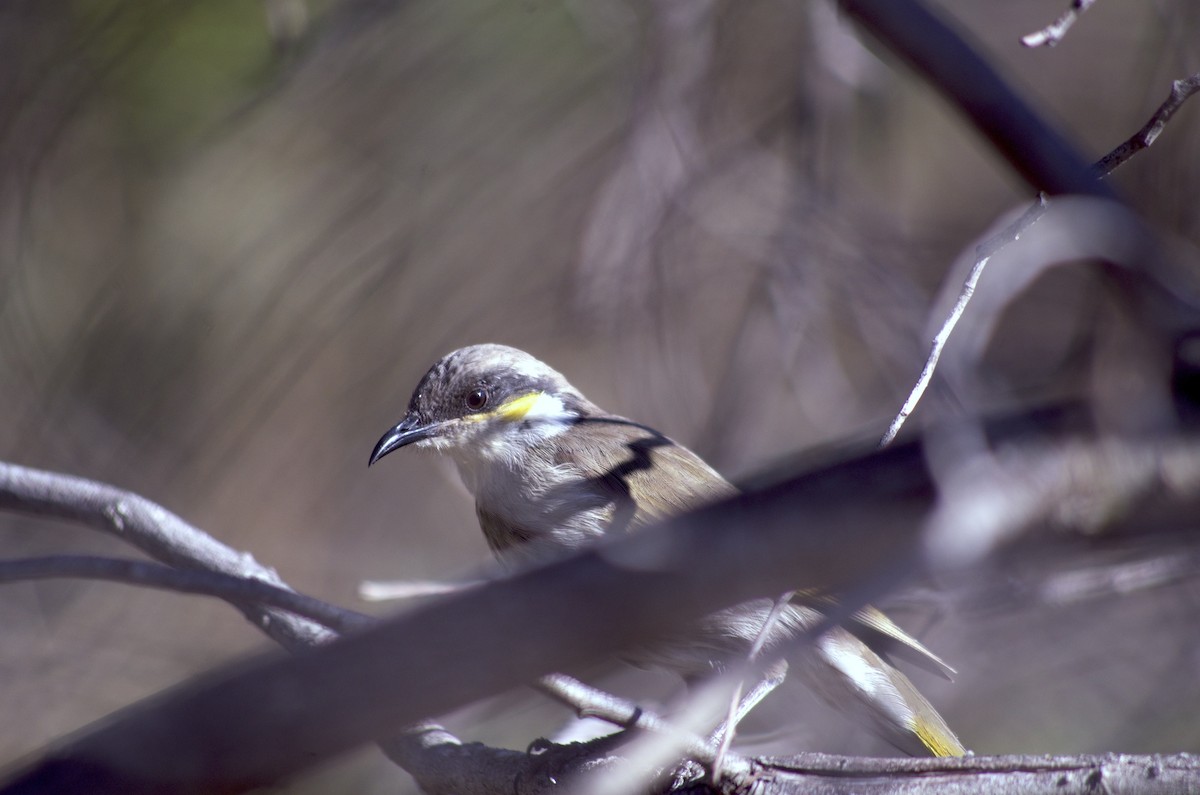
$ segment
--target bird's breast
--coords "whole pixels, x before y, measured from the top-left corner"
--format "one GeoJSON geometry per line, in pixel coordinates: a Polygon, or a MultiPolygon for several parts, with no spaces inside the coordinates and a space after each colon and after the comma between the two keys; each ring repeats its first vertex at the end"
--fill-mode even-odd
{"type": "Polygon", "coordinates": [[[457,468],[464,483],[474,496],[480,518],[489,517],[489,524],[483,528],[492,547],[498,549],[521,546],[526,542],[547,543],[573,549],[604,533],[613,514],[613,503],[610,497],[601,493],[576,468],[546,460],[535,451],[529,451],[522,455],[503,458],[456,460],[457,468]]]}

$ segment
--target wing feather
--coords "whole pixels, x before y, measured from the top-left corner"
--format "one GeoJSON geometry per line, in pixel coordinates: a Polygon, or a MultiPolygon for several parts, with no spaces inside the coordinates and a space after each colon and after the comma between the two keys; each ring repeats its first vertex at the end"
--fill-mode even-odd
{"type": "MultiPolygon", "coordinates": [[[[654,429],[615,415],[592,415],[577,421],[587,429],[587,433],[562,433],[548,440],[553,465],[576,468],[598,498],[612,505],[608,532],[631,530],[736,494],[737,490],[697,455],[654,429]]],[[[855,613],[846,628],[879,653],[894,655],[950,680],[956,671],[877,609],[869,606],[855,613]]],[[[493,548],[499,550],[528,539],[531,535],[480,511],[480,521],[493,548]]],[[[833,600],[828,596],[812,590],[797,592],[794,602],[827,609],[833,600]]]]}
{"type": "MultiPolygon", "coordinates": [[[[901,658],[925,670],[951,681],[958,672],[939,657],[893,622],[885,613],[869,605],[853,615],[845,628],[857,636],[876,652],[901,658]]],[[[823,607],[827,608],[836,602],[832,597],[815,591],[798,591],[793,600],[819,609],[823,607]]]]}
{"type": "Polygon", "coordinates": [[[634,529],[735,494],[735,488],[694,453],[655,430],[620,417],[603,415],[583,418],[579,422],[586,427],[587,433],[565,433],[553,438],[555,464],[577,467],[594,490],[613,500],[614,508],[610,530],[634,529]]]}

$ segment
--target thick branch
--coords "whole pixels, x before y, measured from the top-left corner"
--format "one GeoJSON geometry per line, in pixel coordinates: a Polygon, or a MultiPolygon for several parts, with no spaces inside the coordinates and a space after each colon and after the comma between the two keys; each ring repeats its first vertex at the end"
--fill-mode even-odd
{"type": "Polygon", "coordinates": [[[1085,755],[1070,757],[966,757],[950,759],[849,759],[842,757],[813,754],[769,761],[761,774],[769,783],[755,791],[763,795],[781,795],[785,793],[813,793],[871,795],[921,795],[936,793],[1031,795],[1042,793],[1060,795],[1092,795],[1100,791],[1145,794],[1190,792],[1200,774],[1200,758],[1189,754],[1159,755],[1085,755]]]}
{"type": "MultiPolygon", "coordinates": [[[[37,515],[69,518],[106,531],[121,530],[120,538],[150,552],[193,568],[177,569],[146,562],[82,556],[61,556],[0,562],[0,582],[53,577],[86,577],[216,596],[240,608],[262,629],[285,639],[306,636],[304,617],[341,632],[364,628],[378,620],[264,582],[265,578],[279,579],[273,571],[259,566],[249,555],[238,553],[186,523],[166,509],[139,496],[102,484],[56,473],[42,472],[0,462],[5,477],[0,486],[0,504],[37,515]],[[254,621],[264,604],[290,611],[269,622],[254,621]],[[244,569],[240,576],[228,575],[205,567],[225,565],[235,559],[244,569]],[[124,516],[120,523],[110,522],[111,516],[124,516]]],[[[533,772],[553,769],[561,776],[568,765],[596,753],[608,757],[608,748],[581,747],[531,760],[527,755],[495,751],[476,745],[464,746],[438,726],[421,723],[381,743],[385,753],[433,791],[464,792],[464,770],[473,770],[483,789],[498,774],[507,782],[513,769],[531,780],[540,780],[533,772]],[[464,756],[476,758],[473,766],[464,766],[464,756]]],[[[543,679],[546,692],[577,711],[601,717],[617,725],[670,733],[678,732],[653,715],[629,703],[559,674],[543,679]]],[[[75,773],[91,781],[98,771],[57,766],[54,775],[66,775],[64,788],[76,787],[75,773]]],[[[697,758],[710,761],[715,754],[702,740],[688,741],[697,758]]],[[[131,785],[126,781],[115,786],[119,790],[131,785]]],[[[43,780],[39,786],[58,786],[43,780]]],[[[293,650],[305,647],[303,639],[293,650]]]]}
{"type": "MultiPolygon", "coordinates": [[[[758,760],[753,766],[751,788],[736,780],[705,791],[727,793],[753,792],[757,795],[930,795],[952,791],[961,795],[1093,795],[1097,792],[1118,792],[1148,795],[1184,793],[1200,773],[1200,757],[1189,754],[1153,755],[1117,755],[965,757],[949,759],[867,758],[816,754],[758,760]]],[[[519,753],[458,744],[433,730],[428,734],[427,753],[414,762],[418,782],[434,781],[431,795],[532,795],[562,791],[562,785],[583,767],[606,768],[622,765],[608,738],[588,743],[545,748],[532,764],[519,753]]]]}
{"type": "Polygon", "coordinates": [[[1031,109],[963,37],[916,0],[838,0],[846,12],[874,34],[957,107],[1024,179],[1037,189],[1049,194],[1073,193],[1113,199],[1112,189],[1094,179],[1083,158],[1068,140],[1031,109]]]}

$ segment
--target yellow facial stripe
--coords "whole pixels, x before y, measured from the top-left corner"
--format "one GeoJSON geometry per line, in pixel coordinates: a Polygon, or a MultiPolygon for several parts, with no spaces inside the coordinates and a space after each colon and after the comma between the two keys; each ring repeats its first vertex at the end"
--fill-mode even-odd
{"type": "Polygon", "coordinates": [[[497,416],[509,421],[520,421],[529,413],[543,393],[539,392],[532,392],[525,395],[507,400],[492,412],[497,416]]]}

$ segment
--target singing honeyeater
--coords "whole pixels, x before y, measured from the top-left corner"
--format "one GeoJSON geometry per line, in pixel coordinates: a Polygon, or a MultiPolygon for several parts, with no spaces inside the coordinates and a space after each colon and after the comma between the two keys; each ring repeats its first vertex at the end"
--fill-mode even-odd
{"type": "MultiPolygon", "coordinates": [[[[488,544],[501,558],[534,557],[548,545],[573,549],[605,533],[641,526],[734,494],[736,489],[693,452],[649,428],[599,409],[550,366],[519,350],[493,343],[457,349],[434,364],[416,386],[404,418],[381,438],[371,454],[370,463],[407,444],[432,449],[451,458],[475,499],[478,519],[488,544]]],[[[813,690],[836,709],[855,718],[901,750],[914,755],[961,755],[965,750],[940,716],[907,678],[871,647],[895,654],[948,677],[953,670],[873,607],[856,613],[850,623],[827,631],[793,668],[813,690]]],[[[772,603],[760,599],[714,613],[695,625],[693,642],[673,640],[638,651],[638,660],[672,669],[688,677],[700,677],[723,658],[746,653],[763,626],[772,603]]],[[[813,591],[799,591],[773,626],[766,645],[773,645],[817,623],[830,600],[813,591]]]]}

